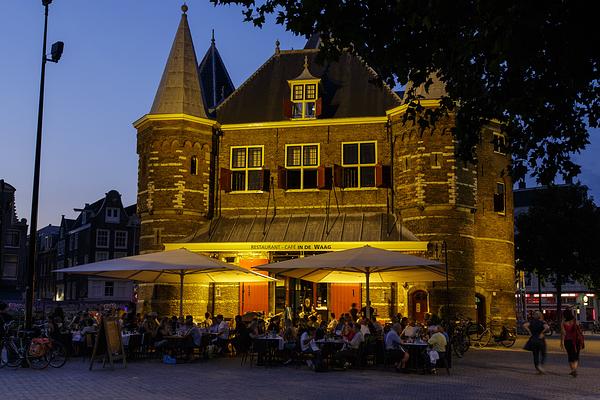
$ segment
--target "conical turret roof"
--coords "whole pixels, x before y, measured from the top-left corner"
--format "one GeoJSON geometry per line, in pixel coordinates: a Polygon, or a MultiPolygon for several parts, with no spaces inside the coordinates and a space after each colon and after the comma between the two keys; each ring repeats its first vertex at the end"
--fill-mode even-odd
{"type": "Polygon", "coordinates": [[[186,8],[183,13],[159,86],[151,109],[150,114],[185,114],[203,118],[207,117],[202,95],[196,55],[187,19],[186,8]]]}
{"type": "Polygon", "coordinates": [[[213,31],[213,36],[211,41],[211,45],[204,56],[198,68],[200,76],[203,99],[209,114],[213,110],[233,92],[235,88],[222,58],[216,46],[213,31]]]}

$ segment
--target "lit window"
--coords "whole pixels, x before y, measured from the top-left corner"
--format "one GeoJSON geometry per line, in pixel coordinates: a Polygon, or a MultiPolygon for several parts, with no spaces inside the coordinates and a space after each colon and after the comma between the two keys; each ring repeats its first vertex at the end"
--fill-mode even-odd
{"type": "Polygon", "coordinates": [[[505,213],[505,187],[504,183],[498,182],[496,185],[496,190],[494,196],[494,211],[500,214],[504,215],[505,213]]]}
{"type": "Polygon", "coordinates": [[[114,245],[116,249],[125,249],[127,248],[127,244],[128,232],[126,231],[115,231],[115,239],[114,237],[115,242],[114,245]]]}
{"type": "Polygon", "coordinates": [[[110,223],[119,223],[120,221],[120,208],[108,207],[106,209],[106,215],[105,222],[110,223]]]}
{"type": "Polygon", "coordinates": [[[506,137],[502,134],[494,131],[493,136],[493,142],[494,152],[502,154],[506,154],[506,137]]]}
{"type": "Polygon", "coordinates": [[[297,145],[286,145],[286,183],[287,189],[316,189],[318,186],[318,178],[319,148],[319,144],[301,144],[297,145]]]}
{"type": "Polygon", "coordinates": [[[292,85],[292,118],[297,119],[311,119],[316,118],[317,111],[316,108],[317,97],[318,91],[316,83],[297,83],[292,85]]]}
{"type": "Polygon", "coordinates": [[[263,146],[252,146],[248,147],[232,147],[231,152],[231,191],[255,191],[262,190],[263,185],[262,178],[262,168],[264,164],[263,153],[263,146]]]}
{"type": "Polygon", "coordinates": [[[103,229],[99,229],[97,230],[96,239],[96,247],[103,248],[107,248],[109,247],[109,243],[110,231],[108,230],[103,229]]]}
{"type": "Polygon", "coordinates": [[[198,173],[198,161],[196,156],[192,156],[191,158],[190,165],[190,174],[193,175],[197,175],[198,173]]]}
{"type": "Polygon", "coordinates": [[[375,166],[377,161],[376,152],[376,142],[362,142],[342,143],[342,150],[343,184],[343,188],[360,188],[375,187],[375,166]]]}

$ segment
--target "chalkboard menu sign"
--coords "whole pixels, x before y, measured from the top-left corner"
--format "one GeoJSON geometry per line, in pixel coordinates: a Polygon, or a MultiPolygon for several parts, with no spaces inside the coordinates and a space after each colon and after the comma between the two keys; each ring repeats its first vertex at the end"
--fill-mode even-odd
{"type": "Polygon", "coordinates": [[[97,334],[89,369],[92,370],[94,364],[98,359],[102,358],[103,364],[103,368],[108,363],[114,370],[114,361],[122,360],[124,368],[126,365],[126,358],[118,319],[113,317],[103,317],[97,334]]]}

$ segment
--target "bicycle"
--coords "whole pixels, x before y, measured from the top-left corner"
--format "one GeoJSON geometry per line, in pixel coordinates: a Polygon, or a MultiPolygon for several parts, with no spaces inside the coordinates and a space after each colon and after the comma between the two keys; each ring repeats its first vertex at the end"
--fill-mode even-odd
{"type": "Polygon", "coordinates": [[[59,341],[50,338],[48,332],[48,325],[47,323],[40,326],[41,332],[41,338],[47,338],[50,342],[48,343],[47,350],[49,353],[49,365],[54,368],[61,368],[66,363],[68,359],[68,355],[65,346],[59,341]]]}
{"type": "Polygon", "coordinates": [[[505,326],[503,325],[499,334],[493,333],[491,326],[494,324],[490,321],[487,328],[480,324],[471,324],[468,329],[468,335],[472,344],[480,348],[490,345],[493,342],[508,348],[512,347],[516,341],[516,333],[514,330],[510,330],[505,326]]]}
{"type": "Polygon", "coordinates": [[[35,330],[23,330],[17,329],[15,334],[8,333],[13,330],[13,323],[8,323],[6,331],[7,333],[2,341],[0,351],[0,362],[5,366],[12,368],[17,368],[26,362],[32,369],[43,369],[47,367],[50,361],[46,345],[48,339],[44,338],[34,338],[39,333],[35,330]]]}
{"type": "Polygon", "coordinates": [[[471,343],[468,335],[466,335],[466,328],[467,320],[460,320],[452,324],[450,332],[451,336],[450,341],[451,347],[454,353],[458,358],[462,358],[467,351],[469,350],[471,343]]]}

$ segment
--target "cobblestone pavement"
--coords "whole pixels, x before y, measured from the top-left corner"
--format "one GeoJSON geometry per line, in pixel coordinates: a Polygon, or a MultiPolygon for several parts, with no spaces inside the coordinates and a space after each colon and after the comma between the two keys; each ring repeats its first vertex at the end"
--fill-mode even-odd
{"type": "Polygon", "coordinates": [[[588,339],[581,360],[580,375],[576,378],[569,377],[566,355],[560,351],[557,339],[551,339],[545,375],[535,375],[530,352],[522,350],[523,338],[511,349],[470,350],[463,359],[456,360],[450,376],[443,371],[437,376],[411,374],[398,374],[390,370],[376,369],[314,373],[306,367],[283,366],[270,368],[241,366],[238,359],[218,359],[179,365],[164,365],[156,361],[136,361],[129,363],[126,369],[96,369],[90,372],[80,359],[71,360],[61,369],[48,369],[41,371],[23,369],[11,370],[4,368],[0,370],[0,399],[108,399],[112,400],[131,399],[195,399],[200,398],[223,399],[366,399],[370,400],[410,398],[443,399],[600,399],[600,337],[588,339]]]}

